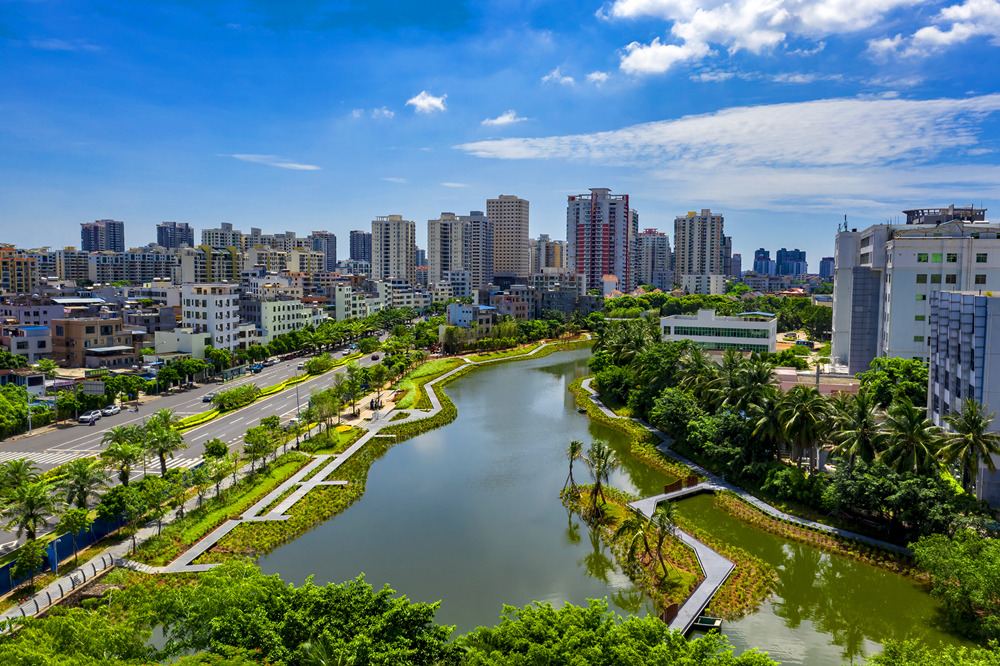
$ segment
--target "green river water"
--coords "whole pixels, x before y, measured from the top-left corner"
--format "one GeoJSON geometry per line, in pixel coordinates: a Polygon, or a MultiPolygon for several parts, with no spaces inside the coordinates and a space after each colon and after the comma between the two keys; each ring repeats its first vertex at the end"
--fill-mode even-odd
{"type": "MultiPolygon", "coordinates": [[[[623,464],[610,480],[614,486],[641,496],[657,493],[671,479],[630,457],[625,436],[578,413],[567,385],[587,373],[588,349],[479,369],[445,388],[459,410],[456,422],[396,446],[371,467],[365,497],[349,510],[260,560],[264,573],[280,573],[286,581],[298,584],[311,574],[317,583],[346,581],[361,574],[376,588],[386,584],[415,601],[441,601],[437,621],[456,625],[459,632],[499,622],[503,604],[521,606],[534,601],[582,604],[589,598],[607,598],[616,612],[646,614],[651,605],[614,564],[611,554],[581,521],[569,515],[557,496],[569,471],[564,451],[571,439],[609,441],[623,464]]],[[[873,651],[887,638],[915,638],[931,644],[960,642],[938,626],[936,602],[911,580],[752,529],[714,508],[710,495],[683,500],[680,510],[699,525],[770,563],[779,574],[778,592],[757,614],[724,625],[723,631],[738,650],[758,646],[785,664],[841,664],[873,651]]],[[[579,464],[574,472],[579,481],[588,482],[587,470],[579,464]]]]}

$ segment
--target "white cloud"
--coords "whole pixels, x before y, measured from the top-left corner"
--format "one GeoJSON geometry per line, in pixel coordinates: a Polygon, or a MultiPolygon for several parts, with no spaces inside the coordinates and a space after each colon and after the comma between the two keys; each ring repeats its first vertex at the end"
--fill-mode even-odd
{"type": "Polygon", "coordinates": [[[570,76],[563,75],[561,71],[561,66],[558,66],[540,79],[543,83],[547,83],[551,82],[563,85],[571,85],[574,83],[574,79],[570,76]]]}
{"type": "Polygon", "coordinates": [[[381,180],[394,183],[404,184],[409,183],[408,179],[396,177],[383,177],[381,180]]]}
{"type": "Polygon", "coordinates": [[[371,117],[375,119],[381,119],[379,118],[389,119],[393,118],[395,114],[385,106],[379,108],[371,110],[371,117]]]}
{"type": "MultiPolygon", "coordinates": [[[[925,0],[617,0],[599,14],[607,19],[635,19],[654,18],[669,22],[670,41],[661,42],[659,37],[647,44],[635,42],[625,47],[620,64],[622,70],[633,74],[652,74],[666,72],[677,63],[703,59],[714,53],[709,45],[717,44],[725,47],[730,54],[743,50],[759,53],[770,50],[792,37],[811,40],[832,34],[855,32],[869,27],[895,7],[923,4],[925,0]]],[[[822,50],[826,43],[819,41],[814,49],[798,49],[795,54],[810,55],[822,50]]],[[[967,0],[979,2],[989,2],[997,0],[967,0]]]]}
{"type": "Polygon", "coordinates": [[[481,124],[485,126],[501,126],[508,125],[528,120],[527,118],[517,116],[515,110],[511,109],[496,118],[488,119],[483,120],[481,124]]]}
{"type": "Polygon", "coordinates": [[[979,36],[988,36],[993,46],[1000,46],[1000,0],[965,0],[960,4],[943,7],[934,18],[932,24],[921,28],[905,39],[901,35],[869,42],[869,49],[876,55],[898,54],[907,57],[921,57],[936,53],[979,36]]]}
{"type": "Polygon", "coordinates": [[[608,80],[610,75],[606,72],[599,71],[595,71],[587,74],[587,81],[593,83],[600,85],[608,80]]]}
{"type": "Polygon", "coordinates": [[[789,55],[810,56],[815,55],[823,51],[826,46],[826,42],[820,40],[813,49],[797,49],[789,51],[789,55]]]}
{"type": "Polygon", "coordinates": [[[417,113],[423,113],[427,114],[437,111],[445,111],[446,107],[445,102],[447,95],[443,95],[439,97],[434,96],[425,91],[420,91],[422,92],[407,101],[405,105],[412,105],[417,113]]]}
{"type": "Polygon", "coordinates": [[[352,117],[355,119],[359,119],[363,117],[364,113],[364,109],[356,109],[352,110],[352,117]]]}
{"type": "Polygon", "coordinates": [[[445,187],[454,188],[464,188],[468,187],[468,184],[463,183],[451,182],[442,182],[441,185],[445,187]]]}
{"type": "Polygon", "coordinates": [[[256,154],[232,154],[228,156],[239,160],[282,168],[286,169],[308,171],[320,170],[322,168],[315,165],[296,163],[274,155],[256,154]]]}
{"type": "Polygon", "coordinates": [[[66,40],[55,38],[48,38],[44,39],[31,40],[29,44],[32,48],[55,51],[99,51],[100,47],[81,40],[66,40]]]}
{"type": "Polygon", "coordinates": [[[502,139],[463,144],[455,147],[477,156],[506,159],[559,159],[584,161],[606,165],[647,168],[683,164],[685,170],[704,171],[721,168],[791,168],[872,167],[900,161],[912,166],[943,154],[952,155],[978,147],[979,123],[986,115],[1000,111],[1000,93],[963,99],[943,99],[916,101],[889,98],[867,99],[850,98],[736,108],[585,135],[502,139]]]}

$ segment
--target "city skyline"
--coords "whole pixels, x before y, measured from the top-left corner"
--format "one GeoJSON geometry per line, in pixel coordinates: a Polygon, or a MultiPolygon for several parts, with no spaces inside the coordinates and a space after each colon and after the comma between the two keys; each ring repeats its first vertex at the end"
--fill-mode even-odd
{"type": "Polygon", "coordinates": [[[155,225],[168,220],[213,229],[223,222],[269,231],[329,229],[345,247],[348,232],[379,216],[399,214],[418,223],[418,244],[425,245],[423,223],[445,211],[481,210],[486,199],[509,193],[532,202],[530,237],[564,238],[565,197],[597,186],[628,194],[645,227],[670,233],[674,217],[707,207],[724,215],[734,251],[748,258],[756,247],[800,246],[813,261],[832,254],[833,236],[845,214],[856,229],[898,217],[905,208],[973,204],[997,210],[1000,175],[997,153],[996,26],[974,2],[894,2],[883,8],[780,2],[763,9],[744,1],[732,6],[742,20],[727,20],[721,7],[706,6],[699,18],[672,2],[619,0],[580,6],[567,3],[480,4],[438,3],[344,9],[343,3],[106,6],[100,11],[63,2],[9,4],[0,18],[0,57],[9,64],[0,98],[0,214],[7,242],[25,246],[77,244],[79,224],[105,218],[126,221],[127,247],[155,241],[155,225]]]}

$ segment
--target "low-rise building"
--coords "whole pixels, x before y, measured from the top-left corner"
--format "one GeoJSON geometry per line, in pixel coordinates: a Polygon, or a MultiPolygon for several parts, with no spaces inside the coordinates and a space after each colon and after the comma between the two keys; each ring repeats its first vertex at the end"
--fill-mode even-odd
{"type": "Polygon", "coordinates": [[[52,341],[51,330],[46,326],[19,325],[15,326],[4,326],[0,331],[0,347],[12,354],[24,356],[31,365],[44,358],[51,358],[52,352],[52,341]]]}
{"type": "Polygon", "coordinates": [[[687,294],[712,295],[719,295],[725,293],[725,276],[720,274],[683,274],[681,284],[682,288],[687,294]]]}
{"type": "Polygon", "coordinates": [[[695,346],[706,350],[719,351],[731,349],[741,351],[776,352],[777,319],[774,314],[759,312],[742,313],[734,317],[717,315],[714,310],[702,309],[695,315],[672,315],[661,318],[661,330],[664,341],[690,340],[695,346]]]}
{"type": "Polygon", "coordinates": [[[126,329],[121,318],[80,317],[76,318],[56,319],[52,321],[52,359],[64,367],[107,368],[129,367],[136,363],[138,355],[134,345],[132,331],[126,329]]]}
{"type": "Polygon", "coordinates": [[[192,329],[197,333],[209,332],[213,335],[212,347],[231,350],[238,348],[241,342],[238,327],[240,322],[239,311],[240,288],[237,284],[186,284],[182,286],[182,327],[192,329]]]}

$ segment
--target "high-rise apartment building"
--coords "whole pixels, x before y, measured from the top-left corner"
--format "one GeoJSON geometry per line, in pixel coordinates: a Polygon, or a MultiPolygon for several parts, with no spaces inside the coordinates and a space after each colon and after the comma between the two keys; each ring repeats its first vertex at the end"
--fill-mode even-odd
{"type": "Polygon", "coordinates": [[[125,241],[124,222],[107,219],[103,219],[90,223],[81,223],[81,250],[88,252],[109,250],[119,252],[125,252],[125,241]]]}
{"type": "Polygon", "coordinates": [[[531,239],[529,243],[529,269],[532,276],[546,269],[566,270],[567,253],[566,242],[562,240],[552,240],[548,234],[540,234],[538,239],[531,239]]]}
{"type": "Polygon", "coordinates": [[[652,285],[657,288],[666,291],[672,289],[673,281],[673,275],[670,267],[671,253],[668,235],[650,227],[638,234],[637,283],[641,285],[652,285]]]}
{"type": "Polygon", "coordinates": [[[725,276],[732,276],[732,268],[731,264],[732,258],[732,238],[729,236],[723,236],[722,247],[721,252],[722,250],[722,274],[725,276]]]}
{"type": "Polygon", "coordinates": [[[372,234],[361,230],[354,230],[350,232],[350,259],[355,260],[371,262],[372,258],[372,234]]]}
{"type": "Polygon", "coordinates": [[[835,363],[846,365],[851,375],[867,370],[874,357],[897,357],[927,360],[929,355],[928,330],[928,299],[932,291],[1000,291],[1000,224],[985,222],[985,209],[964,208],[906,210],[907,223],[874,225],[862,231],[842,231],[837,234],[835,258],[832,357],[835,363]],[[952,221],[940,222],[941,217],[950,217],[952,221]]]}
{"type": "Polygon", "coordinates": [[[169,221],[165,221],[157,225],[157,244],[168,249],[175,249],[186,245],[189,247],[194,247],[194,229],[187,223],[181,223],[169,221]]]}
{"type": "Polygon", "coordinates": [[[833,278],[834,272],[834,257],[824,257],[820,259],[819,268],[819,274],[822,279],[829,280],[833,278]]]}
{"type": "Polygon", "coordinates": [[[569,195],[567,209],[567,267],[570,271],[584,275],[587,289],[602,288],[604,275],[615,275],[618,279],[621,291],[630,293],[636,286],[636,270],[638,226],[638,213],[630,208],[628,194],[612,195],[609,188],[590,188],[590,194],[569,195]]]}
{"type": "Polygon", "coordinates": [[[742,258],[740,253],[736,253],[732,255],[731,262],[731,269],[733,277],[740,278],[742,274],[742,258]]]}
{"type": "Polygon", "coordinates": [[[468,271],[471,288],[476,289],[491,282],[493,277],[494,255],[494,224],[480,211],[473,211],[467,216],[458,216],[446,211],[437,219],[428,221],[428,247],[427,251],[428,283],[435,285],[445,281],[445,277],[449,272],[460,271],[468,271]]]}
{"type": "Polygon", "coordinates": [[[428,264],[428,255],[427,250],[416,247],[415,250],[415,266],[422,266],[426,267],[428,264]]]}
{"type": "Polygon", "coordinates": [[[798,276],[808,274],[808,266],[806,260],[806,252],[798,249],[790,250],[782,248],[777,251],[775,261],[778,275],[798,276]]]}
{"type": "Polygon", "coordinates": [[[772,276],[776,275],[776,262],[770,258],[770,252],[760,247],[755,253],[752,270],[759,275],[772,276]]]}
{"type": "Polygon", "coordinates": [[[494,247],[493,258],[495,275],[522,277],[529,275],[529,202],[514,195],[500,195],[497,199],[487,199],[487,217],[494,223],[494,247]]]}
{"type": "Polygon", "coordinates": [[[336,270],[337,262],[337,240],[335,234],[325,231],[313,231],[309,238],[311,242],[311,250],[322,253],[324,257],[324,265],[323,270],[327,272],[332,272],[336,270]]]}
{"type": "Polygon", "coordinates": [[[412,286],[415,282],[415,223],[403,219],[401,215],[378,216],[372,223],[371,245],[372,259],[372,268],[371,277],[375,280],[403,280],[412,286]]]}
{"type": "Polygon", "coordinates": [[[685,215],[675,218],[674,248],[675,252],[675,280],[679,283],[684,284],[684,276],[693,275],[723,275],[724,267],[723,259],[725,243],[723,215],[715,214],[709,209],[703,209],[698,213],[692,210],[685,215]]]}
{"type": "Polygon", "coordinates": [[[9,294],[29,294],[38,282],[37,260],[10,244],[0,244],[0,293],[9,294]]]}
{"type": "Polygon", "coordinates": [[[232,223],[221,223],[219,228],[213,229],[203,229],[201,235],[201,245],[218,248],[226,248],[233,247],[241,250],[244,248],[243,233],[234,229],[232,223]]]}

